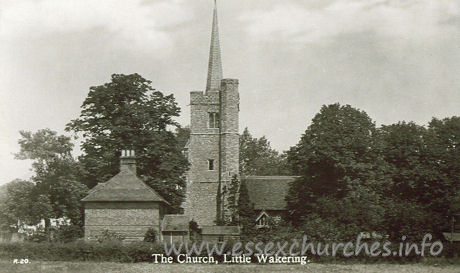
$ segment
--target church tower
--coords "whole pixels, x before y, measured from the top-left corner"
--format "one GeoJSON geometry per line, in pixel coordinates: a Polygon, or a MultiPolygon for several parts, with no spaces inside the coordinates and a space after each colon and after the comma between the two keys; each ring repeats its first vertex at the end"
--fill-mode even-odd
{"type": "Polygon", "coordinates": [[[190,91],[191,119],[190,123],[191,135],[186,149],[189,161],[191,165],[187,175],[186,195],[184,205],[184,213],[201,226],[216,225],[229,215],[226,202],[227,194],[232,177],[239,174],[239,104],[238,79],[223,79],[216,4],[214,3],[210,50],[207,76],[206,91],[190,91]]]}

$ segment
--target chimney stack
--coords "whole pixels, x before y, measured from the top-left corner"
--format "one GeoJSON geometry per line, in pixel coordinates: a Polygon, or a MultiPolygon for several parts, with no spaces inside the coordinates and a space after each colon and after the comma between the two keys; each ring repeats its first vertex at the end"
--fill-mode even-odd
{"type": "Polygon", "coordinates": [[[121,151],[120,162],[120,171],[127,170],[129,169],[131,171],[135,174],[136,174],[136,162],[135,151],[133,150],[123,150],[121,151]]]}

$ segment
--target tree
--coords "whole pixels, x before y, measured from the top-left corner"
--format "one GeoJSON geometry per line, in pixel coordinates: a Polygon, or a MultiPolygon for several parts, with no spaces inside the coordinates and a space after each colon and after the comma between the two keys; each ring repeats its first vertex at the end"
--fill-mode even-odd
{"type": "Polygon", "coordinates": [[[386,161],[391,167],[391,175],[393,183],[389,193],[395,197],[416,201],[425,190],[422,185],[429,183],[431,175],[429,174],[430,170],[425,164],[424,159],[427,155],[426,134],[426,130],[423,126],[419,126],[412,122],[408,123],[404,122],[399,123],[387,126],[383,125],[378,130],[378,136],[383,146],[381,153],[386,161]]]}
{"type": "Polygon", "coordinates": [[[240,173],[244,175],[289,175],[290,173],[288,168],[287,168],[285,156],[279,154],[276,150],[272,149],[269,142],[264,135],[260,139],[252,137],[247,127],[246,127],[240,137],[240,173]]]}
{"type": "Polygon", "coordinates": [[[427,128],[412,123],[401,122],[387,126],[382,126],[379,130],[379,136],[383,144],[382,154],[385,160],[391,167],[391,174],[393,185],[387,195],[393,202],[388,208],[389,215],[384,217],[390,221],[391,230],[395,237],[404,233],[408,233],[409,228],[400,223],[411,219],[413,224],[409,225],[413,230],[428,232],[440,237],[443,230],[449,230],[448,218],[451,202],[460,191],[458,182],[459,178],[460,165],[458,161],[460,137],[460,118],[453,117],[442,120],[433,119],[427,128]],[[412,209],[413,213],[401,214],[399,208],[412,209]],[[402,216],[406,219],[397,219],[402,216]],[[421,213],[422,216],[415,217],[421,213]]]}
{"type": "MultiPolygon", "coordinates": [[[[320,112],[314,116],[311,124],[302,136],[298,144],[288,151],[288,160],[292,167],[295,174],[301,176],[292,185],[286,199],[290,218],[293,223],[301,224],[302,217],[311,213],[319,198],[326,197],[333,200],[340,200],[347,197],[380,196],[384,188],[392,184],[387,175],[387,166],[379,153],[380,145],[375,140],[376,126],[365,112],[353,108],[349,105],[342,106],[338,104],[332,104],[321,108],[320,112]]],[[[327,217],[328,212],[322,209],[322,216],[327,217]]]]}
{"type": "Polygon", "coordinates": [[[229,219],[224,219],[227,225],[236,225],[238,222],[238,208],[239,190],[240,190],[239,186],[240,184],[237,175],[234,175],[231,180],[230,183],[228,191],[227,200],[227,208],[229,212],[229,219]]]}
{"type": "Polygon", "coordinates": [[[425,161],[433,170],[438,172],[436,181],[430,185],[430,190],[426,192],[425,198],[432,201],[430,202],[434,205],[439,208],[432,208],[441,211],[445,211],[446,207],[446,202],[450,203],[456,200],[460,199],[460,162],[459,158],[460,152],[460,117],[455,116],[441,120],[433,118],[429,124],[426,139],[428,150],[428,155],[425,161]]]}
{"type": "Polygon", "coordinates": [[[20,152],[15,155],[15,158],[22,160],[29,159],[34,161],[32,164],[35,171],[40,172],[44,170],[55,161],[59,159],[70,158],[73,147],[70,137],[62,135],[58,136],[56,132],[49,129],[43,129],[34,133],[27,131],[20,131],[21,139],[17,142],[20,146],[20,152]]]}
{"type": "Polygon", "coordinates": [[[237,207],[238,213],[238,223],[242,228],[242,233],[243,237],[252,235],[255,230],[255,219],[256,215],[254,209],[254,207],[250,200],[247,186],[245,181],[243,179],[240,185],[238,203],[237,207]]]}
{"type": "Polygon", "coordinates": [[[188,167],[188,163],[182,152],[181,144],[174,133],[170,128],[177,128],[178,124],[173,119],[179,115],[180,109],[175,101],[173,95],[166,96],[151,87],[151,82],[136,74],[127,75],[113,74],[110,82],[99,86],[91,87],[89,93],[82,106],[80,117],[72,121],[67,125],[66,130],[83,134],[83,141],[81,147],[84,153],[79,159],[83,167],[82,181],[91,188],[99,182],[104,182],[118,173],[120,152],[124,149],[132,149],[136,151],[138,175],[149,185],[164,197],[178,210],[184,194],[185,181],[184,174],[188,167]]]}
{"type": "MultiPolygon", "coordinates": [[[[18,141],[20,146],[20,151],[16,154],[16,158],[21,159],[29,159],[33,160],[34,177],[32,178],[33,186],[28,182],[27,200],[33,203],[28,210],[22,210],[28,215],[29,221],[35,222],[45,219],[45,227],[47,231],[50,225],[50,218],[68,217],[73,224],[82,225],[82,216],[83,209],[80,199],[86,195],[87,187],[77,181],[76,176],[79,170],[78,163],[72,158],[71,153],[73,146],[69,137],[59,135],[55,132],[49,129],[43,129],[34,133],[23,131],[20,132],[22,138],[18,141]]],[[[23,217],[19,214],[15,214],[19,218],[23,217]]]]}
{"type": "Polygon", "coordinates": [[[31,210],[33,203],[31,199],[32,193],[34,187],[34,183],[18,179],[16,179],[4,185],[4,192],[1,199],[1,209],[0,211],[1,215],[2,227],[6,229],[13,227],[17,227],[18,221],[29,223],[34,222],[31,218],[31,210]]]}
{"type": "Polygon", "coordinates": [[[6,184],[0,186],[0,229],[2,230],[6,230],[10,227],[11,223],[8,216],[7,211],[6,199],[7,197],[7,186],[6,184]]]}

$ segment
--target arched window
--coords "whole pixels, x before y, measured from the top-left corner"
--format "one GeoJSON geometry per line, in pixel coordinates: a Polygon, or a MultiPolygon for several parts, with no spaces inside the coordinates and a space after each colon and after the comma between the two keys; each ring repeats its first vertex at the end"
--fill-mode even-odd
{"type": "Polygon", "coordinates": [[[208,126],[210,128],[219,128],[219,113],[217,112],[209,112],[208,115],[209,115],[208,126]]]}

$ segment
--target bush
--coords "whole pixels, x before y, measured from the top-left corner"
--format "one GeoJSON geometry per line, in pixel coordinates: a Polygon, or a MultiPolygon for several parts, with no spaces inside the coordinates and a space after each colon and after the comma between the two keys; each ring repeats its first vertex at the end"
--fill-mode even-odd
{"type": "Polygon", "coordinates": [[[63,225],[62,227],[61,225],[57,231],[57,239],[58,241],[66,243],[71,242],[83,237],[83,230],[80,226],[74,225],[63,225]]]}
{"type": "Polygon", "coordinates": [[[156,232],[153,228],[149,228],[146,232],[144,236],[144,242],[156,243],[154,242],[156,242],[156,238],[157,236],[156,232]]]}
{"type": "Polygon", "coordinates": [[[37,232],[35,232],[31,235],[29,235],[24,239],[29,242],[33,242],[38,243],[47,241],[48,237],[45,232],[39,231],[37,232]]]}
{"type": "Polygon", "coordinates": [[[433,225],[433,213],[422,206],[418,204],[406,201],[390,200],[386,203],[385,208],[386,212],[384,218],[383,225],[390,237],[390,239],[399,240],[404,235],[415,240],[421,240],[425,234],[429,233],[433,235],[435,239],[440,239],[443,237],[433,231],[437,230],[433,225]]]}
{"type": "Polygon", "coordinates": [[[106,229],[100,234],[102,235],[97,236],[97,240],[99,243],[115,241],[121,242],[126,238],[122,235],[117,233],[106,229]]]}

